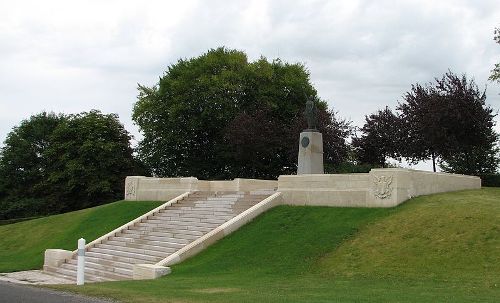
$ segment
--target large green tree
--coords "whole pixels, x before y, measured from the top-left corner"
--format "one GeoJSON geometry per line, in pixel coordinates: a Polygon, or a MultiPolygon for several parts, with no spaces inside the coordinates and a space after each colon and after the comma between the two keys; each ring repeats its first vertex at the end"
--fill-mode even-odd
{"type": "Polygon", "coordinates": [[[405,95],[405,102],[399,104],[398,109],[403,120],[402,129],[405,135],[404,142],[401,146],[403,155],[414,161],[432,159],[435,168],[437,159],[442,163],[443,168],[448,171],[473,174],[491,170],[491,161],[483,162],[471,160],[488,157],[487,154],[497,157],[495,148],[498,137],[493,128],[495,115],[492,108],[485,103],[486,99],[485,91],[480,91],[474,80],[467,80],[465,75],[459,76],[449,71],[434,83],[423,86],[419,84],[412,86],[412,90],[405,95]],[[481,156],[477,153],[486,153],[481,156]],[[468,166],[466,170],[461,169],[468,166]],[[468,160],[468,164],[463,163],[468,160]]]}
{"type": "Polygon", "coordinates": [[[70,116],[54,130],[51,136],[51,146],[46,150],[47,166],[50,174],[46,181],[47,187],[51,189],[50,197],[60,205],[64,205],[63,211],[89,207],[123,198],[124,184],[125,177],[136,173],[137,166],[130,143],[131,136],[120,122],[116,114],[103,114],[98,111],[94,110],[70,116]]]}
{"type": "MultiPolygon", "coordinates": [[[[141,158],[157,176],[193,176],[209,179],[244,177],[275,178],[280,174],[293,172],[296,168],[297,139],[303,122],[302,115],[307,97],[313,98],[320,110],[320,117],[326,117],[324,128],[338,128],[336,117],[327,111],[326,103],[318,99],[316,91],[311,85],[308,72],[303,65],[285,63],[279,60],[269,61],[264,58],[249,62],[244,52],[222,48],[210,50],[198,57],[186,60],[182,59],[169,67],[154,87],[139,86],[139,96],[133,112],[133,119],[139,126],[144,136],[139,149],[141,158]]],[[[339,155],[341,158],[346,145],[345,140],[346,134],[342,131],[329,131],[343,146],[339,155]]],[[[326,160],[337,158],[331,156],[326,160]]]]}
{"type": "Polygon", "coordinates": [[[0,218],[28,216],[34,216],[41,213],[45,213],[49,207],[43,197],[47,195],[48,191],[44,184],[47,179],[50,172],[47,169],[47,161],[46,152],[51,144],[51,135],[58,126],[67,119],[66,116],[43,112],[32,116],[28,119],[24,120],[9,133],[0,152],[0,218]]]}
{"type": "Polygon", "coordinates": [[[365,117],[365,123],[361,129],[361,136],[353,138],[352,143],[356,156],[357,161],[361,164],[369,164],[378,167],[386,167],[388,158],[398,158],[399,154],[401,139],[401,120],[387,107],[370,115],[365,117]]]}
{"type": "Polygon", "coordinates": [[[137,173],[137,163],[133,156],[129,141],[131,137],[114,114],[102,114],[98,110],[74,115],[61,115],[42,113],[23,121],[9,133],[0,154],[0,218],[24,217],[69,211],[113,201],[123,197],[124,179],[127,175],[137,173]]]}

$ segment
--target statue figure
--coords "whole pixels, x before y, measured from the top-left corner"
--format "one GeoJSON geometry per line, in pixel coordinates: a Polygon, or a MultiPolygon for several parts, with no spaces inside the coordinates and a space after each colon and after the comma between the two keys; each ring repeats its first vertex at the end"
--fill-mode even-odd
{"type": "Polygon", "coordinates": [[[317,124],[317,109],[312,99],[313,98],[308,98],[307,102],[306,103],[306,108],[304,112],[304,115],[307,121],[309,131],[310,130],[316,130],[317,124]]]}

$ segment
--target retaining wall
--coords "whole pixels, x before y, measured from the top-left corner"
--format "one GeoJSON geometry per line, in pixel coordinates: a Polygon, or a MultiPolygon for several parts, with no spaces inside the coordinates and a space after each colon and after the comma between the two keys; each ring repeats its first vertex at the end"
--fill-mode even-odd
{"type": "Polygon", "coordinates": [[[397,168],[390,168],[386,169],[373,169],[367,174],[307,175],[280,176],[278,180],[278,191],[282,192],[284,204],[303,205],[357,207],[390,207],[398,205],[412,197],[442,192],[481,188],[481,181],[479,177],[444,173],[439,173],[397,168]]]}
{"type": "Polygon", "coordinates": [[[278,186],[278,181],[274,180],[243,179],[239,178],[227,181],[213,181],[199,180],[193,177],[181,178],[160,178],[137,176],[127,176],[125,183],[125,200],[146,201],[167,201],[176,197],[186,192],[199,191],[256,191],[263,190],[268,191],[276,190],[278,186]]]}
{"type": "Polygon", "coordinates": [[[396,168],[372,169],[369,173],[345,174],[281,175],[277,181],[249,179],[236,179],[228,181],[211,181],[199,180],[193,177],[185,178],[156,178],[136,176],[130,176],[126,178],[125,200],[148,200],[167,201],[183,193],[195,191],[243,191],[276,190],[282,193],[283,204],[352,207],[390,207],[395,206],[412,197],[435,193],[477,188],[481,188],[481,181],[479,177],[396,168]]]}

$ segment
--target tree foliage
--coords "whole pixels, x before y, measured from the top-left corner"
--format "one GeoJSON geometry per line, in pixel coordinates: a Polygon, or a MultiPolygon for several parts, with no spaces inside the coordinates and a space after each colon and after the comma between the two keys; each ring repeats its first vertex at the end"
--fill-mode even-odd
{"type": "Polygon", "coordinates": [[[418,84],[412,86],[412,90],[405,95],[405,103],[400,103],[398,109],[401,113],[403,132],[405,136],[401,151],[402,155],[414,161],[432,159],[435,167],[436,159],[440,159],[444,170],[471,174],[491,170],[489,163],[495,163],[490,161],[481,163],[472,160],[472,158],[481,159],[496,154],[494,150],[498,137],[493,128],[495,115],[492,108],[485,104],[486,96],[485,91],[480,91],[473,80],[468,81],[465,75],[459,76],[449,71],[440,79],[436,79],[435,83],[423,86],[418,84]],[[458,163],[465,166],[462,161],[471,158],[466,169],[459,168],[458,163]]]}
{"type": "Polygon", "coordinates": [[[352,143],[357,159],[360,164],[370,164],[377,167],[387,167],[386,162],[389,157],[395,158],[399,158],[400,142],[400,132],[401,126],[400,120],[387,106],[385,109],[376,111],[377,112],[365,117],[365,123],[361,129],[361,136],[353,138],[352,143]]]}
{"type": "Polygon", "coordinates": [[[48,177],[46,150],[51,146],[50,136],[62,121],[66,120],[66,116],[43,112],[24,120],[9,133],[0,152],[0,218],[4,218],[26,216],[33,216],[41,213],[45,213],[47,206],[41,198],[47,194],[47,190],[44,184],[48,177]]]}
{"type": "Polygon", "coordinates": [[[87,207],[122,198],[124,177],[135,172],[137,164],[133,157],[129,141],[131,137],[114,114],[105,115],[96,110],[75,115],[67,116],[43,113],[31,117],[23,121],[9,133],[0,154],[0,217],[8,218],[63,212],[87,207]]]}
{"type": "Polygon", "coordinates": [[[130,145],[131,137],[120,122],[116,114],[103,114],[97,111],[91,111],[70,116],[56,128],[51,137],[51,146],[47,151],[48,165],[47,169],[51,172],[47,181],[47,185],[52,191],[51,195],[54,201],[63,202],[70,208],[62,210],[76,209],[90,207],[105,201],[113,201],[123,197],[124,183],[125,177],[134,173],[135,167],[135,161],[132,155],[133,151],[130,145]]]}
{"type": "MultiPolygon", "coordinates": [[[[496,63],[495,66],[491,72],[491,74],[489,78],[491,81],[495,81],[499,83],[500,83],[500,63],[496,63]]],[[[500,28],[496,28],[494,32],[494,39],[496,43],[500,44],[500,28]]]]}
{"type": "MultiPolygon", "coordinates": [[[[193,59],[182,59],[169,67],[154,87],[139,86],[138,100],[134,107],[133,118],[144,134],[139,150],[141,158],[157,176],[194,176],[206,179],[224,179],[238,177],[276,178],[280,174],[296,171],[297,143],[306,97],[313,97],[326,123],[325,129],[332,128],[330,132],[335,138],[335,144],[345,146],[345,133],[341,130],[335,130],[343,121],[337,121],[332,113],[328,113],[326,103],[320,100],[310,82],[308,73],[303,65],[285,63],[279,60],[269,61],[264,58],[249,63],[246,54],[240,51],[217,48],[193,59]]],[[[327,160],[336,161],[343,153],[334,156],[332,151],[327,160]]]]}
{"type": "MultiPolygon", "coordinates": [[[[469,146],[461,150],[459,150],[441,159],[440,166],[444,172],[456,173],[470,175],[482,176],[497,173],[500,162],[498,146],[493,143],[495,139],[491,138],[488,142],[478,146],[469,146]]],[[[490,135],[498,138],[495,133],[490,135]]]]}

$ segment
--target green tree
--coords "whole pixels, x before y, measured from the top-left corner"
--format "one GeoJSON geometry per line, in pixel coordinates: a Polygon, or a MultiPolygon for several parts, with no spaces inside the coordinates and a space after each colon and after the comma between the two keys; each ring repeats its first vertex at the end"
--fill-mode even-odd
{"type": "MultiPolygon", "coordinates": [[[[275,179],[281,174],[294,174],[297,170],[296,164],[298,153],[298,139],[299,133],[308,127],[302,115],[298,115],[288,123],[288,127],[284,127],[278,120],[274,118],[269,110],[258,110],[250,114],[243,112],[236,116],[229,124],[225,133],[227,141],[228,149],[232,158],[228,163],[229,169],[235,176],[242,177],[275,179]]],[[[319,113],[318,129],[323,134],[323,142],[324,160],[326,164],[325,171],[341,164],[347,158],[348,148],[346,138],[350,132],[350,123],[344,120],[339,120],[333,111],[329,111],[322,109],[319,113]]]]}
{"type": "Polygon", "coordinates": [[[403,132],[406,136],[402,148],[402,155],[414,161],[432,159],[435,171],[436,160],[442,163],[443,168],[451,172],[465,172],[458,167],[468,166],[467,173],[481,172],[486,169],[483,165],[490,165],[485,163],[480,163],[470,160],[467,164],[462,162],[468,157],[473,158],[483,158],[487,155],[481,155],[477,153],[495,154],[494,149],[498,137],[493,128],[495,115],[492,108],[485,104],[486,96],[485,91],[480,91],[474,80],[468,81],[465,75],[459,76],[449,71],[440,79],[436,79],[435,84],[430,84],[423,86],[419,84],[412,86],[412,91],[407,93],[405,97],[405,103],[400,103],[398,109],[404,122],[402,126],[403,132]]]}
{"type": "Polygon", "coordinates": [[[114,114],[105,115],[96,110],[90,112],[67,116],[43,113],[31,117],[23,121],[9,133],[0,154],[0,218],[10,218],[49,214],[79,209],[120,199],[123,195],[125,176],[139,172],[137,162],[133,157],[129,141],[131,137],[114,114]]]}
{"type": "Polygon", "coordinates": [[[298,147],[298,126],[301,121],[307,95],[313,98],[324,115],[328,106],[317,97],[316,91],[311,85],[308,72],[303,65],[283,63],[279,60],[269,61],[264,58],[249,63],[246,54],[240,51],[219,48],[210,50],[201,56],[187,60],[182,59],[170,66],[161,78],[158,84],[152,87],[139,86],[139,96],[133,112],[133,119],[139,126],[144,136],[139,148],[141,158],[156,176],[194,176],[207,179],[221,179],[245,176],[273,178],[281,173],[294,171],[296,166],[293,154],[298,147]]]}
{"type": "MultiPolygon", "coordinates": [[[[495,66],[491,72],[491,74],[489,78],[492,81],[498,81],[496,82],[500,83],[500,63],[496,63],[495,66]]],[[[496,43],[500,44],[500,28],[496,28],[494,32],[494,39],[496,42],[496,43]]]]}
{"type": "Polygon", "coordinates": [[[452,154],[441,159],[440,166],[443,171],[447,172],[480,176],[498,173],[499,164],[500,164],[499,150],[498,145],[494,145],[495,138],[498,138],[497,134],[491,133],[492,138],[482,146],[470,146],[463,150],[459,150],[452,154]]]}
{"type": "Polygon", "coordinates": [[[52,134],[50,147],[46,150],[47,164],[47,169],[51,172],[46,180],[46,186],[51,190],[50,199],[63,206],[62,211],[85,208],[123,198],[125,176],[134,174],[137,167],[130,144],[131,137],[119,120],[117,114],[103,114],[98,111],[92,111],[68,116],[68,119],[59,125],[52,134]]]}
{"type": "Polygon", "coordinates": [[[51,143],[50,136],[58,126],[60,124],[67,119],[66,116],[43,112],[32,116],[28,119],[24,120],[9,133],[0,152],[0,218],[12,217],[31,216],[47,212],[47,204],[43,197],[47,195],[47,189],[43,184],[48,177],[46,151],[50,147],[51,143]]]}
{"type": "Polygon", "coordinates": [[[401,123],[399,118],[387,107],[383,110],[378,110],[377,112],[365,117],[365,123],[361,129],[361,136],[353,138],[352,143],[356,156],[357,161],[361,164],[370,164],[377,167],[386,167],[386,162],[389,157],[395,158],[399,158],[400,135],[401,123]]]}

